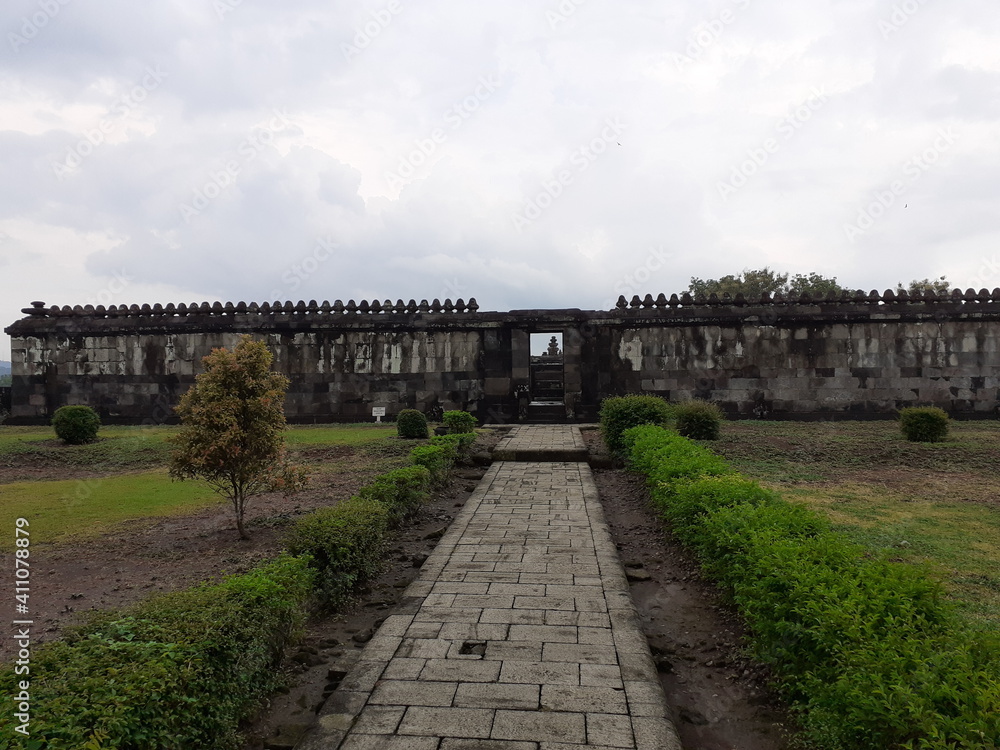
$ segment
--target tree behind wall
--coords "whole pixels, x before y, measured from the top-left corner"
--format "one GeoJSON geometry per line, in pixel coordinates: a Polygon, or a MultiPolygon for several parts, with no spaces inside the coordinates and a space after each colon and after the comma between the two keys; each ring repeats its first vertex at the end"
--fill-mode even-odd
{"type": "Polygon", "coordinates": [[[284,431],[287,427],[282,404],[289,381],[282,375],[271,371],[272,356],[263,342],[256,342],[249,336],[243,336],[234,350],[216,349],[203,359],[205,372],[197,376],[196,383],[181,399],[176,411],[182,422],[181,431],[170,440],[176,446],[171,458],[170,475],[177,479],[201,478],[232,503],[240,538],[248,538],[244,524],[245,509],[250,498],[261,493],[279,490],[289,494],[304,486],[305,476],[303,469],[288,465],[285,458],[284,431]]]}
{"type": "Polygon", "coordinates": [[[702,294],[708,296],[714,293],[721,297],[726,293],[734,297],[741,292],[746,297],[759,296],[765,293],[772,295],[780,292],[784,295],[808,293],[812,298],[825,297],[830,290],[838,294],[844,290],[838,283],[836,277],[828,278],[816,273],[790,275],[786,273],[779,273],[766,266],[760,269],[746,269],[738,275],[729,275],[716,279],[705,280],[692,276],[688,291],[694,295],[702,294]]]}

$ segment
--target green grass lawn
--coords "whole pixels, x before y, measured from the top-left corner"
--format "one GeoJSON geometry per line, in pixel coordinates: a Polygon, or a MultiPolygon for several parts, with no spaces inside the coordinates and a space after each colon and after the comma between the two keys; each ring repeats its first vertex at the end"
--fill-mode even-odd
{"type": "Polygon", "coordinates": [[[740,471],[779,491],[785,498],[805,504],[825,514],[839,530],[865,546],[899,560],[925,565],[940,578],[965,615],[981,625],[1000,630],[1000,422],[953,422],[949,439],[937,444],[911,444],[902,437],[896,422],[791,423],[785,422],[735,422],[724,425],[722,439],[710,446],[731,461],[740,471]]]}
{"type": "MultiPolygon", "coordinates": [[[[104,534],[123,521],[183,514],[223,501],[202,482],[173,482],[166,472],[171,447],[166,438],[177,433],[178,427],[103,427],[96,442],[78,446],[63,445],[48,427],[0,427],[0,466],[30,466],[54,469],[61,478],[79,470],[80,477],[0,483],[0,528],[12,528],[16,517],[29,518],[34,543],[58,541],[81,535],[94,536],[104,534]]],[[[290,427],[285,436],[293,459],[309,466],[310,472],[336,472],[356,470],[358,457],[349,455],[341,459],[311,458],[308,452],[346,445],[362,454],[367,468],[394,467],[413,445],[395,438],[395,426],[365,424],[290,427]]],[[[0,550],[7,543],[0,536],[0,550]]]]}
{"type": "MultiPolygon", "coordinates": [[[[32,543],[63,541],[72,538],[100,536],[123,521],[185,514],[223,501],[205,483],[194,481],[172,482],[164,469],[148,472],[90,479],[22,482],[0,485],[0,528],[13,529],[16,518],[23,517],[29,520],[32,543]]],[[[8,539],[0,536],[0,549],[11,546],[8,539]]]]}

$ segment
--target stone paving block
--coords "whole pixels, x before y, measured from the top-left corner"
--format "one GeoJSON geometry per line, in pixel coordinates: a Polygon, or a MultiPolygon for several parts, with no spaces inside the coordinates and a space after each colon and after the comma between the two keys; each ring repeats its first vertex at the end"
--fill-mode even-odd
{"type": "Polygon", "coordinates": [[[480,621],[484,623],[502,623],[512,625],[542,625],[545,621],[545,610],[539,610],[493,609],[484,609],[480,621]]]}
{"type": "Polygon", "coordinates": [[[666,719],[659,718],[633,717],[632,722],[636,750],[683,750],[682,745],[673,724],[666,719]]]}
{"type": "Polygon", "coordinates": [[[547,685],[579,685],[580,673],[578,664],[553,662],[504,661],[498,678],[501,683],[513,683],[547,685]]]}
{"type": "Polygon", "coordinates": [[[534,742],[524,742],[500,740],[443,739],[439,750],[538,750],[538,744],[534,742]]]}
{"type": "Polygon", "coordinates": [[[338,750],[436,750],[438,746],[438,739],[433,737],[422,738],[386,736],[358,734],[350,734],[338,750]]]}
{"type": "Polygon", "coordinates": [[[613,647],[578,644],[554,643],[544,643],[542,662],[571,662],[579,664],[603,664],[614,665],[618,663],[617,653],[613,647]]]}
{"type": "Polygon", "coordinates": [[[614,665],[592,664],[580,664],[580,684],[583,686],[594,686],[624,689],[624,684],[619,667],[614,665]]]}
{"type": "Polygon", "coordinates": [[[411,705],[406,711],[397,731],[398,735],[413,735],[439,737],[468,738],[489,738],[494,718],[494,711],[487,709],[459,708],[435,708],[416,705],[411,705]]]}
{"type": "Polygon", "coordinates": [[[591,710],[598,710],[604,714],[628,714],[628,705],[624,690],[607,687],[582,686],[542,685],[540,703],[546,710],[561,711],[579,711],[581,707],[589,706],[591,710]]]}
{"type": "Polygon", "coordinates": [[[362,710],[353,726],[352,732],[362,734],[377,734],[390,735],[394,734],[406,710],[405,706],[385,706],[369,705],[362,710]]]}
{"type": "Polygon", "coordinates": [[[525,641],[549,643],[561,643],[576,644],[578,640],[578,629],[574,626],[524,625],[513,624],[510,628],[508,639],[512,641],[525,641]]]}
{"type": "Polygon", "coordinates": [[[524,684],[489,684],[465,683],[459,685],[454,701],[454,705],[460,707],[524,709],[529,710],[537,710],[539,706],[540,687],[536,685],[524,684]]]}
{"type": "Polygon", "coordinates": [[[542,658],[542,643],[530,641],[489,641],[483,658],[487,660],[508,661],[527,661],[540,662],[542,658]]]}
{"type": "Polygon", "coordinates": [[[446,682],[396,681],[385,680],[379,683],[372,693],[369,704],[376,705],[421,706],[441,707],[451,706],[458,686],[457,682],[446,682]]]}
{"type": "Polygon", "coordinates": [[[485,623],[481,622],[476,624],[460,623],[445,623],[441,629],[439,637],[455,641],[478,640],[484,641],[495,640],[507,640],[510,625],[503,623],[485,623]]]}
{"type": "Polygon", "coordinates": [[[586,721],[583,713],[542,712],[507,710],[497,710],[492,730],[492,737],[498,739],[549,741],[567,742],[581,744],[586,741],[586,721]]]}
{"type": "Polygon", "coordinates": [[[414,659],[421,659],[442,658],[446,657],[451,643],[447,640],[437,638],[433,639],[418,639],[404,638],[396,654],[397,658],[414,659]]]}
{"type": "Polygon", "coordinates": [[[619,748],[635,748],[631,721],[628,716],[596,713],[588,713],[586,717],[587,737],[588,744],[593,744],[619,748]]]}
{"type": "Polygon", "coordinates": [[[395,658],[389,662],[381,677],[387,680],[413,680],[417,679],[427,660],[419,658],[395,658]]]}
{"type": "Polygon", "coordinates": [[[501,663],[494,661],[471,661],[448,659],[429,659],[419,677],[420,681],[465,682],[489,683],[496,681],[499,675],[501,663]]]}

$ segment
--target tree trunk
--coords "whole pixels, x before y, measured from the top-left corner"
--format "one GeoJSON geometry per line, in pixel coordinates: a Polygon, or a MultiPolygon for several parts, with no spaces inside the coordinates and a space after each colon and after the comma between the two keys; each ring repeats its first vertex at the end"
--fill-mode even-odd
{"type": "Polygon", "coordinates": [[[239,534],[241,540],[247,540],[250,538],[245,529],[244,522],[244,514],[245,504],[243,496],[238,496],[234,498],[234,506],[236,515],[237,527],[239,534]]]}

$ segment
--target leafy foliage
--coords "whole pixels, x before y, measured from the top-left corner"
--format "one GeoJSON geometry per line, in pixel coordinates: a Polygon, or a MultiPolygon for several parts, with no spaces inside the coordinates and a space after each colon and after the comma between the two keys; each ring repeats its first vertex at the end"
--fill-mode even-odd
{"type": "Polygon", "coordinates": [[[655,396],[641,395],[628,395],[620,397],[610,397],[602,400],[599,416],[602,436],[609,449],[616,452],[621,451],[624,447],[622,436],[626,429],[645,424],[662,425],[672,417],[673,413],[671,406],[663,399],[655,396]]]}
{"type": "MultiPolygon", "coordinates": [[[[87,624],[69,631],[63,640],[48,643],[32,652],[32,702],[46,709],[32,714],[31,738],[37,748],[51,750],[62,748],[234,748],[239,746],[235,728],[279,682],[277,666],[284,645],[302,629],[313,577],[306,560],[284,556],[246,575],[231,577],[221,583],[158,596],[127,610],[96,613],[87,624]]],[[[0,673],[0,688],[6,696],[15,696],[18,677],[9,666],[0,673]]]]}
{"type": "Polygon", "coordinates": [[[674,408],[674,413],[676,421],[676,429],[681,436],[693,439],[706,440],[715,440],[719,438],[721,425],[724,416],[720,408],[715,404],[701,400],[691,400],[677,404],[674,408]]]}
{"type": "Polygon", "coordinates": [[[817,273],[797,274],[792,278],[786,273],[779,273],[765,266],[761,269],[746,269],[737,275],[729,275],[716,279],[705,280],[692,276],[689,286],[690,293],[694,295],[702,294],[709,297],[713,292],[721,298],[725,293],[734,297],[740,292],[746,297],[759,296],[765,293],[772,295],[780,292],[785,295],[807,293],[813,298],[824,297],[831,291],[839,294],[845,289],[838,284],[836,277],[826,278],[817,273]]]}
{"type": "Polygon", "coordinates": [[[260,493],[279,490],[291,495],[305,484],[304,470],[286,463],[283,432],[287,426],[282,405],[289,381],[284,376],[270,371],[272,356],[263,342],[254,342],[250,336],[244,336],[232,352],[221,347],[204,358],[205,372],[197,376],[195,386],[185,393],[175,410],[182,420],[182,429],[169,441],[176,447],[171,460],[170,475],[176,479],[202,478],[217,492],[230,500],[233,505],[240,537],[247,538],[244,522],[245,509],[249,498],[260,493]]]}
{"type": "Polygon", "coordinates": [[[935,279],[912,280],[905,288],[901,282],[897,283],[896,292],[906,291],[910,294],[933,292],[940,295],[948,293],[951,289],[950,283],[944,275],[935,279]]]}
{"type": "Polygon", "coordinates": [[[423,413],[414,409],[404,409],[399,412],[396,419],[398,436],[407,439],[426,439],[428,436],[427,419],[423,413]]]}
{"type": "Polygon", "coordinates": [[[431,479],[430,473],[424,466],[413,466],[394,470],[376,477],[374,481],[359,491],[359,497],[369,500],[374,500],[383,504],[388,511],[390,523],[397,524],[411,515],[428,499],[431,479]]]}
{"type": "Polygon", "coordinates": [[[452,433],[470,433],[474,431],[477,425],[477,420],[473,414],[467,412],[455,410],[444,412],[442,419],[444,425],[448,427],[452,433]]]}
{"type": "Polygon", "coordinates": [[[78,405],[60,407],[53,415],[52,424],[57,436],[65,442],[72,445],[81,445],[92,441],[96,439],[101,424],[99,416],[91,407],[78,405]]]}
{"type": "Polygon", "coordinates": [[[286,539],[286,547],[292,554],[309,556],[310,564],[318,573],[318,584],[322,599],[331,604],[339,603],[355,585],[374,576],[379,570],[385,545],[385,539],[391,516],[390,509],[382,502],[361,497],[354,497],[331,507],[318,510],[296,523],[286,539]]]}
{"type": "Polygon", "coordinates": [[[901,430],[906,439],[912,442],[940,442],[947,437],[949,426],[949,415],[943,410],[936,407],[909,407],[900,410],[899,415],[901,430]]]}
{"type": "Polygon", "coordinates": [[[994,747],[1000,743],[1000,638],[993,632],[970,631],[944,599],[940,585],[921,569],[872,556],[829,528],[825,520],[803,506],[790,504],[720,465],[710,452],[660,427],[643,426],[625,432],[632,467],[647,476],[653,501],[680,539],[696,551],[707,573],[723,585],[752,629],[757,656],[771,664],[785,693],[793,702],[809,738],[817,747],[839,750],[862,747],[935,750],[994,747]]]}
{"type": "Polygon", "coordinates": [[[419,446],[411,451],[411,459],[415,465],[422,466],[428,470],[433,485],[439,487],[447,483],[455,454],[455,448],[450,444],[440,445],[433,445],[419,446]]]}

